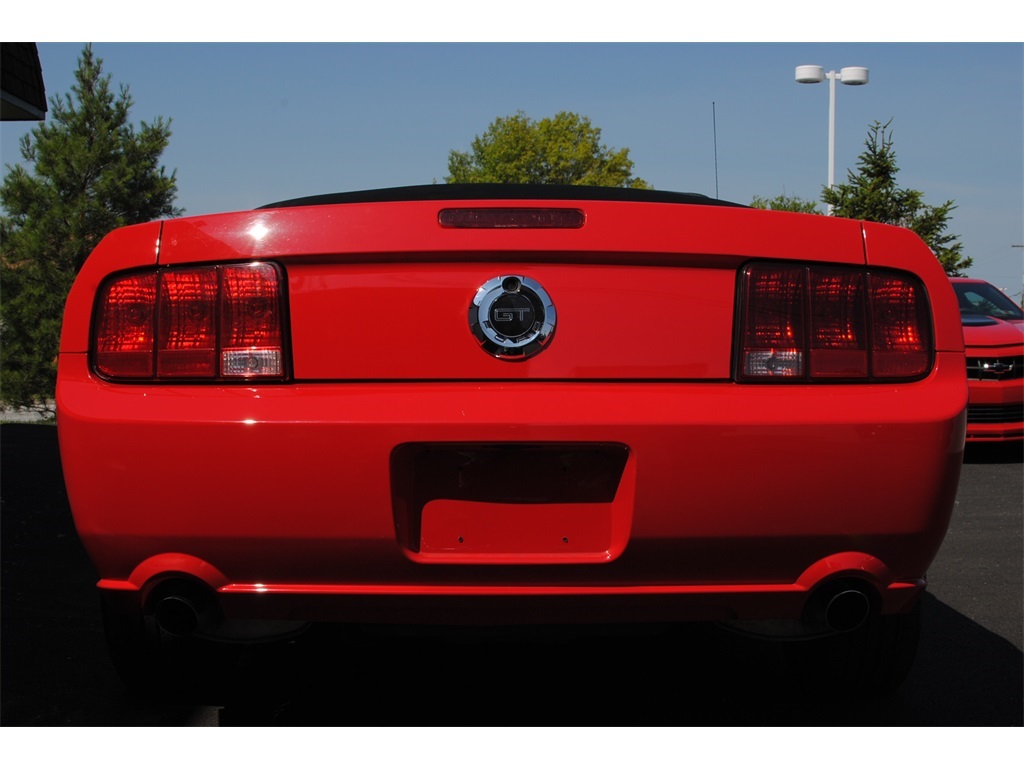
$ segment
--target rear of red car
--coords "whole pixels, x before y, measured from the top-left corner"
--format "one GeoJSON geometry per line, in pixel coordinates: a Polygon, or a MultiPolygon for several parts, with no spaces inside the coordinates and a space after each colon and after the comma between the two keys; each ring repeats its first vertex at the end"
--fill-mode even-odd
{"type": "Polygon", "coordinates": [[[789,620],[814,630],[851,631],[913,615],[952,512],[963,450],[967,394],[961,321],[949,283],[928,247],[907,230],[855,221],[749,209],[694,196],[618,190],[438,186],[304,199],[252,211],[144,224],[111,233],[89,258],[68,300],[59,366],[58,423],[67,488],[80,535],[99,572],[115,649],[153,642],[153,636],[236,637],[247,622],[273,620],[452,624],[789,620]]]}

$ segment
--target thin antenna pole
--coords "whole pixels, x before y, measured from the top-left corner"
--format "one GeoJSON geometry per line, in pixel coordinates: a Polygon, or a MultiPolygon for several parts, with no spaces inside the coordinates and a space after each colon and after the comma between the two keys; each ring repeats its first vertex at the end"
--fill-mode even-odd
{"type": "Polygon", "coordinates": [[[713,114],[713,130],[714,152],[715,179],[716,187],[716,199],[718,199],[719,195],[718,173],[717,150],[717,128],[715,106],[715,101],[712,102],[713,114]]]}

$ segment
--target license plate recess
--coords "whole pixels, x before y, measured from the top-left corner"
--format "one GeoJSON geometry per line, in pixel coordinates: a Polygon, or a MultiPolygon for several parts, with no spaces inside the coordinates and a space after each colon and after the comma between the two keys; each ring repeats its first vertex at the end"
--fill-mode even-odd
{"type": "Polygon", "coordinates": [[[563,443],[427,444],[404,444],[393,452],[391,462],[393,508],[398,539],[411,559],[427,562],[599,562],[614,559],[626,545],[632,508],[632,467],[629,447],[616,443],[563,443]]]}

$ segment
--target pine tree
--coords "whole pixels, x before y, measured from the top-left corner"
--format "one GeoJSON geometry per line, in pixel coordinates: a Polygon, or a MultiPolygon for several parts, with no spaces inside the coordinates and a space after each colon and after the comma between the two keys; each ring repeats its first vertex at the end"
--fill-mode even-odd
{"type": "Polygon", "coordinates": [[[133,101],[125,84],[116,96],[110,90],[110,77],[102,74],[102,62],[87,44],[78,60],[72,92],[51,100],[50,118],[21,139],[21,155],[35,172],[7,164],[0,199],[4,212],[0,220],[0,398],[7,404],[27,404],[53,395],[63,306],[73,280],[93,248],[107,233],[118,227],[182,213],[173,205],[177,192],[175,176],[158,163],[171,135],[170,121],[159,118],[151,124],[142,121],[137,129],[127,122],[133,101]]]}
{"type": "Polygon", "coordinates": [[[931,249],[948,275],[960,276],[974,261],[962,255],[962,246],[957,236],[946,231],[951,213],[956,207],[952,200],[938,206],[925,205],[921,191],[899,188],[896,183],[898,168],[890,129],[891,120],[882,125],[877,121],[870,126],[865,150],[858,158],[857,173],[848,171],[848,183],[823,189],[822,200],[833,207],[833,215],[855,219],[885,223],[906,227],[918,234],[931,249]]]}

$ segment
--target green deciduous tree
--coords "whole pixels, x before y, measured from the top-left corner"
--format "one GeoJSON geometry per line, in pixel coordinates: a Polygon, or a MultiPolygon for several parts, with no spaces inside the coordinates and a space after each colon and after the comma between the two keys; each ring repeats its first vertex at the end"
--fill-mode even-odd
{"type": "Polygon", "coordinates": [[[821,214],[816,202],[804,200],[798,197],[782,194],[770,199],[757,196],[754,197],[750,205],[754,208],[806,213],[821,214]]]}
{"type": "Polygon", "coordinates": [[[859,157],[856,173],[848,171],[848,182],[823,191],[822,200],[833,207],[833,214],[837,216],[884,223],[906,227],[918,234],[931,249],[947,273],[952,276],[962,275],[974,261],[962,255],[962,246],[957,236],[946,232],[951,212],[956,206],[952,200],[938,206],[925,205],[921,191],[899,188],[896,183],[898,168],[890,129],[891,120],[883,124],[876,121],[869,128],[866,149],[859,157]]]}
{"type": "Polygon", "coordinates": [[[559,112],[553,117],[534,121],[520,111],[513,115],[496,119],[482,136],[473,139],[471,153],[450,150],[448,164],[449,175],[444,180],[449,183],[500,183],[581,185],[638,188],[651,188],[645,181],[632,175],[634,163],[629,158],[629,149],[610,149],[601,143],[601,130],[591,124],[589,119],[570,112],[559,112]]]}
{"type": "Polygon", "coordinates": [[[80,56],[71,93],[51,99],[50,119],[34,128],[21,141],[21,155],[34,171],[7,164],[0,194],[4,214],[0,220],[0,395],[7,404],[26,404],[53,394],[59,336],[64,302],[74,278],[99,240],[117,227],[182,213],[173,204],[177,193],[175,173],[168,174],[159,162],[171,134],[169,121],[159,117],[151,125],[141,121],[137,129],[127,122],[133,102],[124,84],[116,95],[110,91],[110,77],[102,74],[102,62],[87,44],[80,56]]]}

